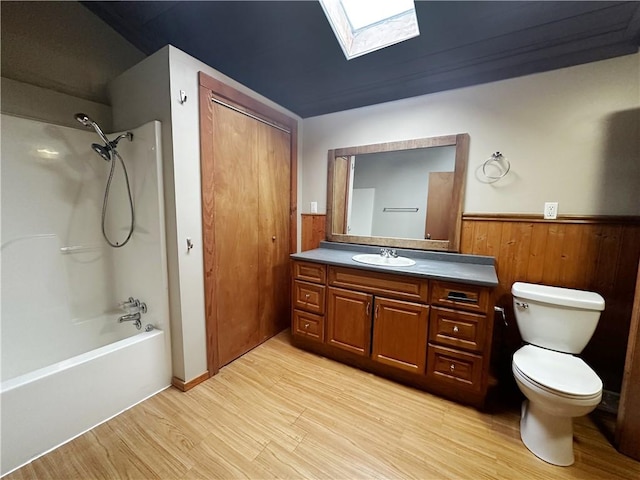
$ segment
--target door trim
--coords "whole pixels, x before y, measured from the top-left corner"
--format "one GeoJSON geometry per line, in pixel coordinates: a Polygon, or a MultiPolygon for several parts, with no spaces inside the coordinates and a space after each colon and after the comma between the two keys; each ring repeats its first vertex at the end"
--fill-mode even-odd
{"type": "Polygon", "coordinates": [[[211,125],[211,105],[214,98],[219,102],[227,105],[234,109],[279,128],[290,132],[290,209],[289,214],[290,226],[289,251],[294,254],[297,250],[297,137],[298,125],[297,120],[269,106],[202,72],[198,72],[200,115],[199,119],[200,145],[202,217],[203,231],[203,248],[205,299],[205,314],[207,357],[207,366],[210,377],[219,372],[219,355],[217,343],[217,326],[216,307],[214,297],[214,281],[215,269],[213,228],[213,170],[211,162],[204,162],[205,158],[213,158],[213,147],[211,125]]]}

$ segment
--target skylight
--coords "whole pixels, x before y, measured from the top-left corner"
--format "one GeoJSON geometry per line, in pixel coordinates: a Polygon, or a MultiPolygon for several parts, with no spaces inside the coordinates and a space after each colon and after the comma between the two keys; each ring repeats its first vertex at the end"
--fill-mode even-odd
{"type": "Polygon", "coordinates": [[[345,55],[348,60],[403,41],[419,35],[415,6],[413,0],[319,0],[345,55]]]}

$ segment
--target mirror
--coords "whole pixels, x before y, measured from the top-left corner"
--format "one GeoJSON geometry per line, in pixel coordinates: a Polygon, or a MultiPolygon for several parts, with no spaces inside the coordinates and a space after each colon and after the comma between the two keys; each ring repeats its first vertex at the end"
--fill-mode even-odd
{"type": "Polygon", "coordinates": [[[459,245],[462,205],[468,155],[469,138],[468,134],[452,135],[337,149],[328,151],[327,239],[335,242],[352,243],[432,250],[459,251],[459,245]]]}

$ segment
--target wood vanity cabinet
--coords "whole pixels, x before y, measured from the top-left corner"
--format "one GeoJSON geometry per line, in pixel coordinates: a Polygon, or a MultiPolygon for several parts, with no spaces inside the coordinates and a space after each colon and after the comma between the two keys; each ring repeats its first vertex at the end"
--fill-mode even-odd
{"type": "Polygon", "coordinates": [[[368,356],[370,352],[371,338],[371,315],[373,296],[365,293],[329,287],[328,291],[327,326],[326,344],[363,356],[368,356]]]}
{"type": "Polygon", "coordinates": [[[326,265],[307,262],[293,262],[292,304],[293,308],[292,317],[292,334],[314,342],[323,342],[325,329],[325,297],[326,265]]]}
{"type": "Polygon", "coordinates": [[[493,309],[491,288],[452,282],[446,282],[392,273],[385,273],[295,260],[293,264],[292,332],[294,344],[348,364],[466,403],[482,406],[486,395],[493,323],[490,313],[493,309]]]}
{"type": "Polygon", "coordinates": [[[429,336],[427,377],[445,389],[449,388],[462,389],[474,392],[481,392],[486,386],[493,317],[489,313],[489,306],[493,311],[490,288],[449,282],[431,281],[431,308],[429,336]]]}
{"type": "Polygon", "coordinates": [[[371,356],[372,360],[394,367],[411,372],[421,374],[425,371],[427,344],[428,306],[420,304],[377,297],[375,303],[373,315],[374,321],[372,337],[373,343],[371,356]]]}

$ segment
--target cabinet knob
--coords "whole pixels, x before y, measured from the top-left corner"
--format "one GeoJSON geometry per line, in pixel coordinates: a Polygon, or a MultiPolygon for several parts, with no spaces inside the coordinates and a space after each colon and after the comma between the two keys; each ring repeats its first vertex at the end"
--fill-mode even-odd
{"type": "Polygon", "coordinates": [[[310,294],[306,293],[308,294],[305,294],[305,299],[308,300],[310,299],[310,294]]]}
{"type": "Polygon", "coordinates": [[[308,329],[310,325],[309,323],[305,323],[304,328],[307,329],[308,329]]]}
{"type": "Polygon", "coordinates": [[[274,236],[276,235],[272,236],[272,241],[274,241],[275,243],[276,239],[276,236],[274,236]]]}
{"type": "Polygon", "coordinates": [[[454,371],[455,369],[455,364],[452,363],[449,368],[451,370],[449,371],[454,371]]]}
{"type": "Polygon", "coordinates": [[[456,333],[460,332],[459,331],[459,329],[457,325],[456,324],[453,328],[453,332],[456,333]]]}

